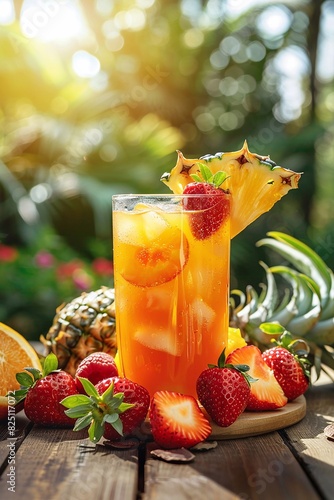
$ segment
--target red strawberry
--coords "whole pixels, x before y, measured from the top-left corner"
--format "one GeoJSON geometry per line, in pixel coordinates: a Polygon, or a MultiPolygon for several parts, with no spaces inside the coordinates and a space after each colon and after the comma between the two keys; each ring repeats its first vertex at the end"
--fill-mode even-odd
{"type": "Polygon", "coordinates": [[[228,355],[225,363],[240,364],[246,364],[250,366],[249,374],[252,378],[257,379],[251,386],[250,397],[246,409],[252,411],[273,410],[285,406],[287,402],[287,399],[282,389],[276,379],[273,372],[268,366],[263,359],[260,351],[255,345],[249,345],[237,349],[228,355]]]}
{"type": "Polygon", "coordinates": [[[189,448],[206,439],[211,434],[211,427],[207,419],[199,407],[197,401],[191,396],[185,395],[178,393],[166,391],[159,391],[154,394],[152,399],[149,413],[153,437],[157,444],[166,449],[181,448],[189,448]]]}
{"type": "MultiPolygon", "coordinates": [[[[112,382],[114,383],[114,394],[123,393],[124,395],[123,401],[134,406],[119,415],[123,425],[123,434],[124,436],[129,434],[141,424],[145,419],[149,408],[150,398],[148,391],[142,386],[126,378],[114,377],[100,381],[96,386],[97,392],[101,395],[106,391],[112,382]]],[[[111,440],[120,439],[120,435],[111,424],[106,423],[105,427],[104,436],[107,439],[111,440]]]]}
{"type": "Polygon", "coordinates": [[[277,342],[275,347],[267,350],[261,355],[266,363],[272,370],[278,382],[282,388],[288,400],[292,400],[305,393],[309,385],[309,379],[310,375],[309,370],[310,362],[306,359],[307,351],[297,351],[294,354],[292,351],[295,345],[301,342],[298,340],[293,341],[290,332],[285,332],[277,342]]]}
{"type": "Polygon", "coordinates": [[[197,175],[192,175],[196,182],[191,183],[186,186],[183,192],[184,195],[193,195],[184,198],[183,202],[184,210],[197,212],[189,214],[190,220],[190,224],[193,235],[200,240],[206,239],[216,232],[221,226],[223,222],[230,215],[230,202],[228,192],[218,187],[223,183],[227,175],[223,172],[218,172],[213,175],[208,167],[204,164],[200,166],[200,172],[203,179],[197,175]]]}
{"type": "Polygon", "coordinates": [[[148,411],[150,401],[150,397],[148,391],[140,385],[125,378],[111,377],[100,381],[95,387],[89,380],[84,378],[79,378],[82,384],[86,393],[78,396],[65,398],[62,403],[67,409],[65,413],[70,417],[77,419],[73,430],[79,430],[89,426],[88,433],[92,442],[97,443],[103,436],[110,440],[119,439],[123,436],[129,434],[144,421],[148,411]]]}
{"type": "Polygon", "coordinates": [[[197,392],[199,400],[214,422],[220,426],[225,427],[230,426],[239,416],[245,409],[248,403],[250,395],[250,381],[245,373],[250,367],[246,365],[237,365],[225,364],[225,356],[223,352],[218,361],[218,366],[209,365],[209,368],[203,371],[200,375],[197,381],[197,392]]]}
{"type": "Polygon", "coordinates": [[[20,389],[14,392],[14,396],[18,402],[24,400],[24,407],[26,415],[32,422],[46,426],[73,426],[73,420],[66,415],[63,407],[60,402],[66,397],[78,394],[75,382],[72,376],[66,372],[57,369],[58,365],[58,360],[54,354],[49,354],[44,361],[43,373],[34,368],[25,368],[26,372],[17,373],[17,379],[21,385],[20,389]]]}
{"type": "Polygon", "coordinates": [[[75,381],[79,392],[84,394],[85,392],[81,383],[78,377],[87,378],[94,386],[100,381],[107,378],[118,376],[118,370],[114,358],[110,354],[103,352],[94,352],[82,360],[78,366],[75,376],[75,381]]]}

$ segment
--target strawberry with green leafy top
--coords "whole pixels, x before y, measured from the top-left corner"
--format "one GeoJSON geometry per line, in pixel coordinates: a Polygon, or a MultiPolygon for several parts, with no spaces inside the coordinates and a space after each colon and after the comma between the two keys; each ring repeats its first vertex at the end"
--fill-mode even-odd
{"type": "Polygon", "coordinates": [[[75,395],[78,393],[75,382],[72,376],[66,372],[58,369],[58,362],[57,357],[53,354],[49,354],[44,360],[42,372],[35,368],[25,368],[26,372],[20,372],[15,376],[20,384],[20,389],[13,392],[13,394],[17,403],[24,400],[24,409],[27,417],[36,424],[47,426],[73,426],[73,421],[65,414],[64,409],[60,402],[66,397],[75,395]]]}
{"type": "MultiPolygon", "coordinates": [[[[309,386],[310,380],[310,372],[311,362],[307,359],[308,353],[308,347],[304,340],[296,339],[293,340],[291,333],[287,332],[283,327],[278,326],[275,328],[282,328],[283,333],[279,340],[274,342],[275,346],[263,352],[262,357],[268,366],[272,369],[276,379],[282,388],[286,397],[291,401],[305,393],[309,386]]],[[[262,324],[260,327],[263,331],[270,333],[272,331],[273,325],[262,324]]]]}
{"type": "Polygon", "coordinates": [[[79,379],[86,393],[67,397],[61,402],[67,409],[65,412],[68,417],[77,419],[73,429],[77,431],[89,426],[88,433],[89,437],[92,442],[97,443],[103,436],[107,439],[118,439],[130,433],[144,421],[148,410],[150,399],[148,391],[140,385],[125,378],[113,377],[101,381],[95,386],[87,379],[79,377],[79,379]]]}
{"type": "MultiPolygon", "coordinates": [[[[125,436],[131,433],[134,429],[138,428],[145,419],[147,414],[150,402],[150,397],[148,391],[142,386],[126,378],[114,377],[100,381],[95,387],[98,393],[101,395],[107,390],[110,383],[114,383],[114,393],[115,395],[120,393],[124,395],[123,401],[128,404],[134,405],[130,409],[120,414],[120,419],[122,423],[122,435],[125,436]]],[[[120,433],[113,426],[106,422],[104,437],[109,440],[113,440],[120,439],[120,433]]]]}
{"type": "Polygon", "coordinates": [[[183,198],[183,205],[186,211],[196,212],[189,214],[191,230],[196,239],[202,240],[208,238],[220,228],[226,218],[228,218],[230,213],[230,201],[228,191],[225,191],[220,187],[227,177],[226,173],[221,171],[217,172],[213,175],[210,169],[205,164],[200,164],[200,175],[194,174],[191,176],[195,182],[189,184],[184,188],[183,195],[193,195],[183,198]]]}
{"type": "Polygon", "coordinates": [[[198,378],[196,387],[199,401],[203,406],[214,422],[220,426],[225,427],[229,426],[234,423],[239,416],[245,409],[248,403],[250,395],[250,383],[255,381],[246,373],[249,369],[249,365],[240,365],[226,364],[224,351],[218,359],[218,366],[213,365],[209,365],[209,368],[203,371],[198,378]]]}
{"type": "Polygon", "coordinates": [[[157,444],[166,449],[189,448],[205,440],[211,434],[211,427],[208,420],[204,415],[194,397],[174,392],[164,391],[157,391],[153,396],[151,403],[149,414],[153,438],[157,444]]]}

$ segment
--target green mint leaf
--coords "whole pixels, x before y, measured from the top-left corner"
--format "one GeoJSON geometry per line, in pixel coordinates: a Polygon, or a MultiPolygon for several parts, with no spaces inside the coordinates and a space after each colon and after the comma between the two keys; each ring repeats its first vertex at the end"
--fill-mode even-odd
{"type": "Polygon", "coordinates": [[[82,404],[84,405],[79,405],[73,408],[68,408],[70,409],[65,410],[65,414],[71,418],[76,418],[83,417],[90,414],[91,416],[91,412],[92,408],[91,404],[82,404]]]}
{"type": "Polygon", "coordinates": [[[91,406],[91,400],[88,396],[84,395],[72,395],[63,399],[60,403],[66,407],[67,408],[73,408],[77,406],[85,404],[90,404],[91,406]]]}
{"type": "Polygon", "coordinates": [[[200,172],[205,182],[211,182],[213,175],[210,169],[207,165],[201,163],[200,165],[199,163],[200,171],[200,172]]]}
{"type": "Polygon", "coordinates": [[[96,443],[102,438],[104,430],[104,424],[103,424],[99,421],[93,420],[90,426],[88,431],[89,439],[94,443],[96,443]]]}
{"type": "Polygon", "coordinates": [[[203,180],[199,175],[195,174],[191,174],[190,177],[196,182],[201,182],[199,183],[203,182],[203,180]]]}
{"type": "Polygon", "coordinates": [[[93,419],[92,414],[87,414],[87,415],[77,419],[73,429],[74,431],[78,431],[83,429],[89,425],[90,425],[93,419]]]}
{"type": "Polygon", "coordinates": [[[57,356],[53,353],[49,353],[44,360],[43,365],[43,376],[47,376],[50,373],[58,369],[58,360],[57,356]]]}
{"type": "Polygon", "coordinates": [[[16,374],[16,379],[22,387],[20,388],[26,387],[30,387],[32,386],[34,382],[33,378],[30,374],[23,372],[21,372],[16,374]]]}
{"type": "Polygon", "coordinates": [[[213,183],[215,187],[219,188],[224,181],[229,177],[226,172],[222,171],[218,171],[213,175],[212,182],[213,183]]]}
{"type": "Polygon", "coordinates": [[[87,379],[82,377],[78,377],[87,395],[95,397],[98,401],[100,398],[100,396],[97,391],[94,385],[87,379]]]}

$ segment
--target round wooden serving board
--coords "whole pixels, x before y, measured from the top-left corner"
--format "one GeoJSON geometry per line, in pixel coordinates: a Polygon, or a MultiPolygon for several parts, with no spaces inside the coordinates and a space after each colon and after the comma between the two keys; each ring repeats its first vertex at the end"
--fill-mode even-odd
{"type": "Polygon", "coordinates": [[[282,408],[273,411],[251,412],[245,411],[230,427],[220,427],[211,421],[212,433],[209,438],[211,440],[221,440],[248,437],[263,434],[290,426],[302,420],[306,413],[306,401],[304,396],[299,397],[282,408]]]}

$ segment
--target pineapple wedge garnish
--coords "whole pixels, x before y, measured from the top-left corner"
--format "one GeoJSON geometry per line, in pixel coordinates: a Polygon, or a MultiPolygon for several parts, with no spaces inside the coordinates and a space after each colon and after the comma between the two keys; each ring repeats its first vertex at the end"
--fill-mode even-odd
{"type": "Polygon", "coordinates": [[[297,189],[301,174],[276,165],[268,156],[262,156],[250,152],[246,140],[241,150],[227,153],[218,153],[213,156],[206,155],[198,159],[186,159],[181,152],[178,152],[178,159],[175,167],[168,173],[163,174],[161,180],[176,194],[182,194],[186,185],[193,181],[191,175],[200,173],[200,164],[208,165],[213,174],[218,171],[225,171],[228,176],[223,187],[231,193],[231,239],[264,213],[270,210],[276,202],[280,200],[291,189],[297,189]]]}

